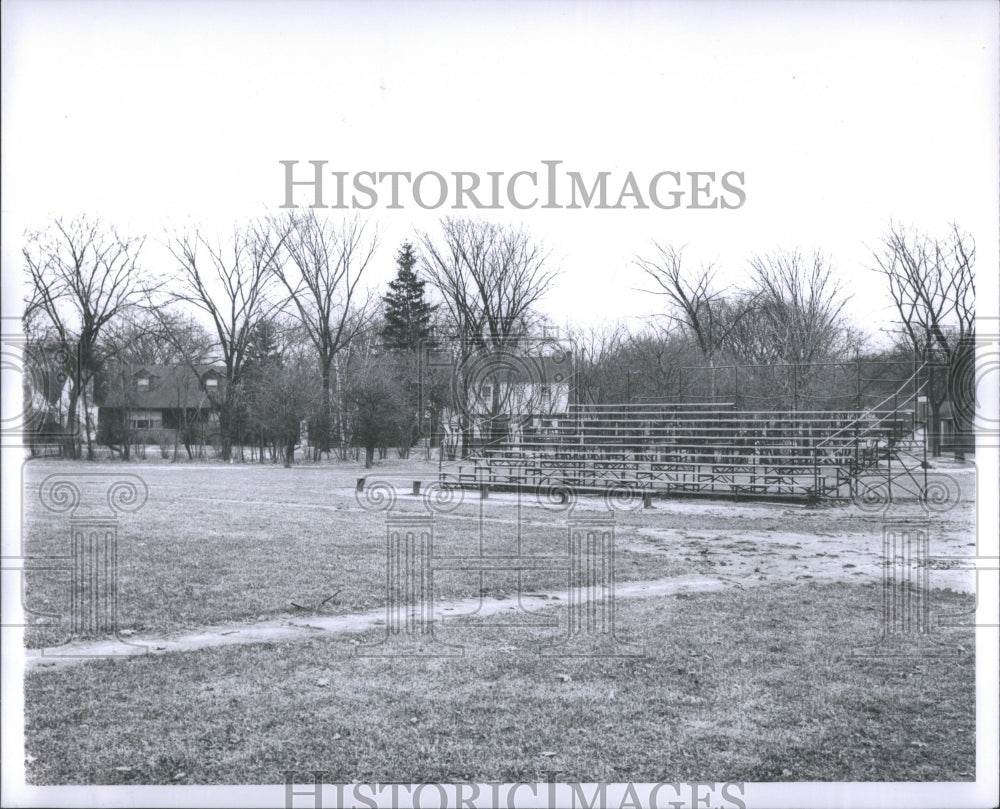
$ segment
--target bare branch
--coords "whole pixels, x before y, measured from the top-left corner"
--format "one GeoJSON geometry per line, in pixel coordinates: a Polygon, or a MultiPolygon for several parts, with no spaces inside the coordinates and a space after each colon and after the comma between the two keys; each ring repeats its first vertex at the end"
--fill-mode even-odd
{"type": "Polygon", "coordinates": [[[473,345],[481,347],[505,348],[524,337],[531,329],[537,316],[533,309],[550,287],[557,271],[546,268],[548,253],[523,230],[467,219],[446,218],[442,222],[442,236],[438,239],[427,233],[421,234],[420,240],[424,248],[423,268],[431,283],[442,297],[447,315],[460,334],[473,345]]]}

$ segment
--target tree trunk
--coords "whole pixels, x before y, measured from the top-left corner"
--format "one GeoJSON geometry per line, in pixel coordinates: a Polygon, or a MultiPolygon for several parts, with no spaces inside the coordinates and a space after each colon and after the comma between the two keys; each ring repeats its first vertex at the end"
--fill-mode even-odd
{"type": "Polygon", "coordinates": [[[937,458],[941,456],[940,413],[941,402],[928,397],[930,416],[927,427],[928,447],[932,457],[937,458]]]}
{"type": "Polygon", "coordinates": [[[226,402],[220,407],[219,418],[219,424],[221,455],[222,460],[228,462],[232,456],[232,412],[234,408],[232,402],[226,402]]]}
{"type": "Polygon", "coordinates": [[[365,446],[365,468],[368,469],[373,466],[374,454],[375,448],[373,444],[365,446]]]}
{"type": "Polygon", "coordinates": [[[84,416],[84,429],[87,448],[87,461],[94,461],[94,455],[92,423],[88,397],[86,394],[86,385],[81,389],[81,401],[83,406],[84,416]]]}
{"type": "MultiPolygon", "coordinates": [[[[333,388],[332,397],[336,402],[336,433],[337,445],[343,447],[344,445],[344,436],[342,406],[340,408],[340,390],[341,386],[340,371],[340,364],[335,358],[332,363],[333,376],[332,377],[332,384],[333,388]]],[[[331,408],[334,406],[331,401],[331,408]]]]}
{"type": "Polygon", "coordinates": [[[75,382],[71,391],[70,390],[67,412],[63,444],[64,442],[64,452],[67,458],[77,460],[80,456],[77,443],[77,437],[79,426],[77,416],[77,412],[79,393],[75,382]]]}
{"type": "Polygon", "coordinates": [[[973,381],[975,377],[975,346],[974,339],[970,337],[961,341],[952,358],[949,368],[948,388],[950,395],[953,417],[955,460],[966,461],[966,442],[969,437],[973,436],[973,452],[975,447],[973,424],[976,402],[976,393],[973,381]]]}
{"type": "Polygon", "coordinates": [[[321,378],[322,392],[321,409],[319,421],[319,434],[316,442],[318,451],[317,461],[322,453],[331,453],[331,434],[332,406],[333,400],[331,388],[331,370],[332,358],[321,358],[321,378]]]}
{"type": "Polygon", "coordinates": [[[464,459],[468,458],[469,453],[472,441],[472,427],[468,415],[462,414],[460,424],[460,445],[459,452],[460,458],[464,459]]]}

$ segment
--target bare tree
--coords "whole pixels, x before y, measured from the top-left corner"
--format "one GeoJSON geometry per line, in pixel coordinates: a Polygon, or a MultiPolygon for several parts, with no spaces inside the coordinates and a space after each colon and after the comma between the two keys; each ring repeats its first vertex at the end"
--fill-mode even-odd
{"type": "Polygon", "coordinates": [[[357,287],[378,245],[378,232],[367,234],[368,227],[358,218],[347,219],[339,223],[326,219],[320,219],[315,210],[304,212],[290,212],[282,227],[288,233],[284,247],[291,262],[274,263],[274,272],[285,288],[297,312],[302,325],[315,349],[320,373],[322,399],[316,435],[311,437],[318,453],[330,451],[334,404],[341,394],[336,362],[338,353],[352,340],[367,321],[370,301],[357,287]]]}
{"type": "MultiPolygon", "coordinates": [[[[275,461],[280,457],[286,468],[292,465],[296,447],[302,439],[301,424],[317,411],[320,395],[314,360],[309,354],[308,346],[294,345],[285,347],[282,352],[269,360],[248,392],[249,409],[253,418],[266,433],[273,445],[275,461]]],[[[261,460],[263,463],[263,446],[261,446],[261,460]]]]}
{"type": "MultiPolygon", "coordinates": [[[[478,220],[445,217],[441,222],[442,232],[439,238],[425,232],[419,237],[423,248],[422,269],[444,302],[444,315],[458,335],[457,373],[462,375],[469,359],[477,356],[489,365],[491,357],[519,351],[519,346],[538,322],[536,305],[550,287],[556,272],[546,266],[548,254],[525,230],[478,220]]],[[[471,425],[466,413],[468,401],[466,390],[466,401],[454,403],[461,415],[462,455],[467,455],[471,434],[471,425]]],[[[495,380],[490,417],[499,415],[502,405],[498,398],[504,387],[495,380]]],[[[463,392],[466,386],[461,384],[456,389],[463,392]]],[[[484,382],[488,374],[476,378],[484,382]]]]}
{"type": "Polygon", "coordinates": [[[753,270],[756,296],[755,320],[771,347],[773,361],[807,365],[839,356],[845,347],[844,340],[848,333],[841,315],[848,299],[827,261],[818,251],[807,257],[796,251],[776,251],[768,254],[754,256],[749,263],[753,270]]]}
{"type": "Polygon", "coordinates": [[[716,358],[725,347],[731,335],[741,322],[755,311],[756,296],[752,294],[730,295],[715,288],[716,269],[713,264],[704,265],[696,272],[685,272],[682,259],[683,249],[653,241],[657,254],[652,260],[636,256],[634,261],[660,288],[644,291],[666,296],[672,309],[667,315],[692,337],[709,365],[714,365],[716,358]]]}
{"type": "MultiPolygon", "coordinates": [[[[657,253],[651,260],[636,256],[634,261],[660,288],[644,291],[666,296],[670,306],[668,316],[684,330],[696,343],[707,364],[714,370],[719,356],[727,346],[732,336],[755,310],[757,296],[752,293],[729,295],[715,288],[716,269],[712,264],[702,265],[698,271],[690,273],[684,270],[682,258],[683,249],[653,241],[657,253]]],[[[715,398],[714,373],[711,373],[712,386],[710,392],[711,399],[715,398]]]]}
{"type": "Polygon", "coordinates": [[[614,356],[629,339],[628,329],[622,322],[610,325],[573,328],[568,331],[568,337],[576,353],[576,362],[574,380],[574,392],[577,403],[584,404],[594,404],[608,402],[608,393],[607,366],[614,356]]]}
{"type": "Polygon", "coordinates": [[[219,413],[222,460],[231,460],[234,440],[239,437],[239,418],[242,394],[242,378],[256,324],[277,307],[270,294],[275,269],[280,262],[280,253],[287,234],[263,222],[235,229],[230,243],[224,247],[220,241],[212,242],[198,232],[174,237],[168,246],[179,265],[179,287],[173,294],[175,299],[186,302],[207,313],[212,322],[222,362],[226,370],[226,382],[214,396],[219,413]]]}
{"type": "Polygon", "coordinates": [[[102,338],[102,355],[106,358],[123,358],[133,364],[181,365],[192,361],[199,364],[204,363],[210,354],[213,346],[212,338],[203,325],[185,313],[160,307],[137,307],[110,325],[102,338]]]}
{"type": "MultiPolygon", "coordinates": [[[[690,273],[683,267],[682,250],[654,242],[658,254],[651,260],[636,257],[636,263],[659,287],[650,291],[667,297],[671,307],[667,314],[697,346],[708,367],[708,397],[714,401],[717,395],[716,369],[729,368],[735,380],[738,370],[734,364],[789,366],[786,372],[766,375],[780,382],[781,391],[770,384],[768,394],[775,394],[778,401],[796,401],[798,392],[804,393],[823,380],[815,364],[832,359],[841,359],[859,346],[858,334],[846,324],[842,311],[847,300],[826,260],[818,252],[806,258],[798,252],[777,252],[751,258],[752,282],[747,288],[721,292],[715,286],[715,270],[710,264],[690,273]]],[[[732,391],[738,401],[741,392],[738,386],[732,391]]]]}
{"type": "Polygon", "coordinates": [[[99,344],[102,333],[110,323],[137,302],[141,284],[138,260],[145,239],[123,237],[112,227],[106,227],[99,221],[82,218],[67,222],[58,218],[47,230],[29,234],[23,253],[30,286],[24,317],[26,333],[37,341],[54,342],[64,347],[66,360],[65,374],[69,384],[64,451],[69,458],[79,458],[81,454],[79,435],[79,407],[82,402],[88,459],[93,459],[93,441],[86,389],[100,365],[99,344]]]}
{"type": "MultiPolygon", "coordinates": [[[[917,356],[931,364],[931,373],[936,360],[947,367],[947,385],[940,385],[940,379],[929,379],[928,394],[932,412],[932,452],[939,455],[938,427],[942,403],[950,394],[957,433],[964,434],[969,430],[975,406],[974,374],[972,370],[975,356],[975,303],[974,266],[976,249],[974,239],[953,223],[945,238],[932,238],[893,224],[874,253],[876,265],[873,269],[885,277],[903,328],[917,356]]],[[[956,450],[956,457],[965,457],[960,444],[956,450]]]]}
{"type": "Polygon", "coordinates": [[[426,233],[420,235],[424,251],[422,266],[427,276],[442,298],[449,319],[465,341],[480,348],[509,348],[529,332],[536,318],[534,308],[549,288],[557,272],[546,267],[547,253],[525,230],[469,219],[447,218],[442,221],[442,234],[439,240],[426,233]]]}
{"type": "Polygon", "coordinates": [[[685,366],[699,363],[700,347],[679,329],[649,324],[639,332],[632,332],[623,324],[616,325],[573,334],[573,343],[577,351],[574,387],[577,401],[582,404],[625,404],[643,401],[680,401],[684,396],[685,366]]]}
{"type": "Polygon", "coordinates": [[[831,385],[838,384],[826,371],[826,363],[843,361],[856,354],[861,345],[860,334],[850,326],[842,312],[850,296],[845,294],[828,261],[819,251],[806,255],[794,250],[773,252],[752,257],[750,263],[752,283],[749,289],[738,294],[752,301],[753,316],[741,319],[729,335],[727,348],[732,359],[754,366],[743,377],[743,386],[756,401],[798,408],[801,403],[838,393],[831,385]]]}

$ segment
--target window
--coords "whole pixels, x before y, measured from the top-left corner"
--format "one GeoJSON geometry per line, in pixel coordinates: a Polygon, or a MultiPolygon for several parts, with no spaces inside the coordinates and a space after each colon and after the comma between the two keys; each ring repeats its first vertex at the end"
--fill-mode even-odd
{"type": "Polygon", "coordinates": [[[218,379],[214,377],[209,377],[205,379],[205,385],[207,390],[212,391],[218,389],[218,379]]]}
{"type": "Polygon", "coordinates": [[[136,379],[136,386],[137,390],[142,391],[148,391],[150,386],[150,379],[147,377],[140,377],[136,379]]]}
{"type": "Polygon", "coordinates": [[[149,409],[136,409],[129,413],[128,423],[130,428],[134,430],[143,430],[158,429],[162,427],[163,418],[162,411],[149,409]]]}

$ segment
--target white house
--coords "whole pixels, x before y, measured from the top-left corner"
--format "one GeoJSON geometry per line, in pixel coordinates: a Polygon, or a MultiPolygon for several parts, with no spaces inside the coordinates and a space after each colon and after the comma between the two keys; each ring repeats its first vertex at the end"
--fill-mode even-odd
{"type": "Polygon", "coordinates": [[[502,356],[494,362],[485,362],[463,378],[457,379],[454,388],[456,401],[444,414],[443,423],[446,444],[457,447],[464,426],[474,447],[522,441],[527,434],[542,435],[557,428],[569,409],[571,399],[573,373],[572,356],[568,351],[537,356],[502,356]]]}

